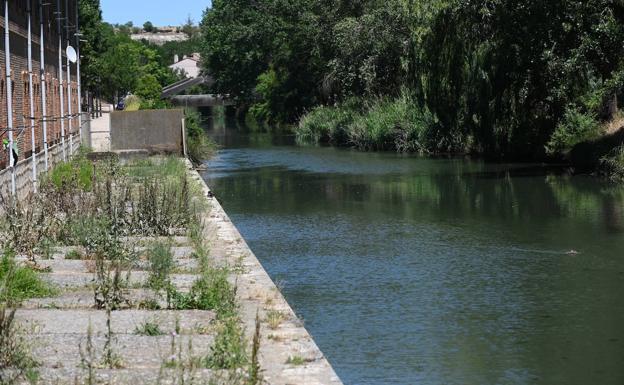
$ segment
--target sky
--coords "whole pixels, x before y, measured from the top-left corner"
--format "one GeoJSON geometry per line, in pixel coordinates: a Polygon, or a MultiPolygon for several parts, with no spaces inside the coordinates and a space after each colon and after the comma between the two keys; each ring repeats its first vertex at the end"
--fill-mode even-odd
{"type": "Polygon", "coordinates": [[[211,0],[105,0],[101,0],[101,5],[103,13],[103,17],[105,21],[113,24],[118,23],[123,24],[131,20],[137,26],[142,26],[145,21],[151,21],[155,26],[174,25],[180,25],[184,23],[189,14],[196,24],[201,21],[203,11],[211,4],[211,0]]]}

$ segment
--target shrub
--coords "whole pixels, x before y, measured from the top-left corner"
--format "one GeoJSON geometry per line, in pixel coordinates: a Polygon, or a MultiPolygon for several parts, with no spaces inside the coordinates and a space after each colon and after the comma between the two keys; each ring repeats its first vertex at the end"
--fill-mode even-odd
{"type": "Polygon", "coordinates": [[[210,138],[202,127],[202,121],[201,116],[197,111],[191,110],[186,110],[185,114],[188,156],[194,163],[198,164],[214,155],[218,147],[216,143],[210,138]]]}
{"type": "Polygon", "coordinates": [[[597,138],[600,133],[600,126],[594,114],[590,113],[584,113],[574,108],[568,108],[562,120],[557,126],[546,146],[546,152],[550,155],[554,155],[561,154],[569,150],[577,144],[585,141],[597,138]]]}
{"type": "Polygon", "coordinates": [[[436,150],[433,142],[430,138],[436,123],[432,114],[427,110],[422,108],[415,103],[412,97],[403,92],[400,97],[393,99],[381,99],[370,102],[367,111],[353,120],[348,129],[349,140],[355,147],[366,150],[395,150],[401,152],[432,152],[436,150]]]}
{"type": "Polygon", "coordinates": [[[346,129],[353,120],[357,112],[349,106],[320,106],[315,108],[303,116],[295,130],[297,141],[301,143],[312,143],[329,142],[340,145],[344,145],[347,141],[346,129]]]}

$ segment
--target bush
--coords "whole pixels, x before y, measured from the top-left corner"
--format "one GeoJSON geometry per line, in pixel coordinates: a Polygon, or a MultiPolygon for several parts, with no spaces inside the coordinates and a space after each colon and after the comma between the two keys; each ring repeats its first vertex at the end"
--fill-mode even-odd
{"type": "Polygon", "coordinates": [[[589,140],[597,138],[600,134],[600,126],[593,113],[583,113],[574,108],[568,108],[562,120],[557,126],[546,146],[546,152],[550,155],[555,155],[564,153],[568,151],[577,144],[589,140]]]}
{"type": "Polygon", "coordinates": [[[358,116],[348,127],[349,140],[355,147],[366,150],[395,150],[399,152],[416,152],[423,153],[437,151],[436,144],[432,138],[436,121],[433,115],[426,109],[422,108],[415,103],[412,97],[403,92],[400,97],[393,99],[381,99],[371,102],[366,112],[358,116]]]}
{"type": "Polygon", "coordinates": [[[350,145],[363,150],[395,150],[399,152],[436,152],[441,145],[434,137],[436,132],[437,122],[434,116],[428,109],[420,107],[407,92],[403,92],[399,97],[392,99],[386,98],[373,100],[363,104],[359,99],[352,98],[337,106],[323,106],[317,107],[302,117],[295,131],[299,143],[311,143],[328,142],[338,145],[350,145]]]}
{"type": "Polygon", "coordinates": [[[202,126],[202,121],[201,116],[197,111],[191,110],[185,110],[185,120],[187,140],[187,149],[188,155],[192,162],[198,164],[214,155],[218,147],[216,143],[208,136],[202,126]]]}
{"type": "Polygon", "coordinates": [[[343,145],[347,143],[346,129],[352,122],[358,112],[349,106],[320,106],[315,108],[303,116],[295,130],[297,141],[300,143],[315,143],[328,142],[339,145],[343,145]]]}

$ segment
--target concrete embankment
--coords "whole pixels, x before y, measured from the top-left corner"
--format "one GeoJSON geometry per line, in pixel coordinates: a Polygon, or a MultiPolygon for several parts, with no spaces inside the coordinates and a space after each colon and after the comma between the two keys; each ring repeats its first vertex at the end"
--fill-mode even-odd
{"type": "MultiPolygon", "coordinates": [[[[120,239],[134,255],[131,269],[122,274],[124,283],[118,285],[122,300],[110,311],[93,304],[100,287],[115,288],[109,281],[111,272],[99,274],[98,259],[79,246],[56,247],[49,259],[37,258],[42,278],[53,286],[55,293],[50,297],[29,299],[16,312],[16,321],[26,338],[33,357],[37,362],[38,384],[80,383],[85,384],[181,384],[180,379],[189,384],[245,384],[246,366],[237,371],[244,378],[231,381],[232,371],[205,364],[204,360],[212,355],[222,332],[218,309],[202,310],[197,307],[170,307],[169,302],[149,284],[154,272],[149,249],[160,241],[170,245],[174,263],[170,282],[178,293],[191,293],[205,270],[197,256],[197,236],[179,228],[180,234],[174,237],[137,236],[120,239]]],[[[254,338],[260,335],[258,359],[262,384],[337,385],[342,384],[331,366],[237,230],[191,163],[185,160],[187,176],[196,182],[202,191],[193,194],[202,231],[199,238],[208,249],[207,262],[216,269],[227,267],[230,282],[236,287],[237,313],[244,330],[247,353],[251,351],[254,338]]],[[[18,262],[26,263],[26,256],[18,256],[18,262]]]]}
{"type": "MultiPolygon", "coordinates": [[[[262,266],[217,200],[209,197],[211,204],[211,212],[204,220],[206,227],[206,236],[211,246],[211,257],[230,266],[240,266],[237,277],[237,295],[241,308],[241,315],[249,336],[254,332],[257,311],[262,322],[260,352],[260,363],[264,380],[270,384],[314,385],[327,384],[342,384],[335,372],[299,319],[262,266]],[[281,314],[283,318],[273,329],[267,320],[270,314],[281,314]],[[298,358],[302,360],[296,364],[290,363],[298,358]]],[[[206,196],[211,195],[209,189],[197,172],[193,171],[193,178],[201,182],[206,196]]]]}

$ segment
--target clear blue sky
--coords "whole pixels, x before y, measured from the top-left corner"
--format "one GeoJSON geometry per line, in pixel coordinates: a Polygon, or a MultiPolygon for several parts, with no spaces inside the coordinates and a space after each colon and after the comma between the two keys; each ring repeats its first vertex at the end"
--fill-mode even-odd
{"type": "Polygon", "coordinates": [[[105,0],[101,0],[101,5],[103,12],[103,17],[106,22],[113,23],[124,23],[131,21],[137,26],[142,26],[144,22],[150,20],[155,26],[172,25],[180,25],[184,23],[189,15],[196,23],[200,22],[204,11],[211,4],[211,0],[105,0]]]}

